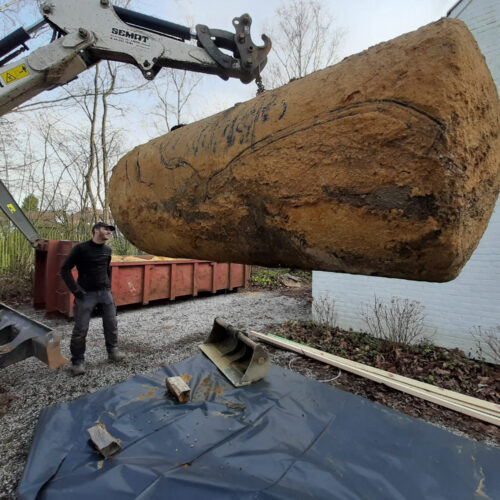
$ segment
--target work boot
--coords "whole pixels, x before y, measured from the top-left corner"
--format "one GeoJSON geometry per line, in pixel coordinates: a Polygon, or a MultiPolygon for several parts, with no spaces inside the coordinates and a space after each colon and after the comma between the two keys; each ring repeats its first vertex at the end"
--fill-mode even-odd
{"type": "Polygon", "coordinates": [[[73,364],[71,370],[73,376],[77,376],[82,375],[85,373],[85,367],[84,363],[79,363],[81,364],[73,364]]]}
{"type": "Polygon", "coordinates": [[[119,362],[125,359],[125,355],[118,349],[114,349],[114,350],[108,353],[108,359],[111,361],[115,362],[119,362]]]}

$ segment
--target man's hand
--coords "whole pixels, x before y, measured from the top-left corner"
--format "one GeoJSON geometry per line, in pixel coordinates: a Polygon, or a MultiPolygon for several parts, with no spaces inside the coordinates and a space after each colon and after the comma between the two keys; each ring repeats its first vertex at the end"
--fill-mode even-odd
{"type": "Polygon", "coordinates": [[[79,290],[74,293],[75,298],[82,300],[85,296],[85,292],[83,290],[79,290]]]}

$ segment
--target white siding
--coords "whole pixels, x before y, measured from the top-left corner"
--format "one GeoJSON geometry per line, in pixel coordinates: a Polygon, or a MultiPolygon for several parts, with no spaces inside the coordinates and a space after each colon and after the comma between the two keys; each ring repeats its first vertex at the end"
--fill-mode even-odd
{"type": "Polygon", "coordinates": [[[463,0],[453,7],[448,13],[448,17],[457,18],[465,22],[476,39],[490,69],[498,89],[500,86],[500,0],[463,0]]]}
{"type": "Polygon", "coordinates": [[[478,247],[458,278],[449,283],[432,283],[324,272],[313,271],[313,300],[327,296],[334,300],[338,326],[347,329],[366,331],[366,326],[361,317],[360,312],[365,305],[373,303],[374,296],[384,300],[398,297],[420,302],[425,308],[427,335],[433,335],[434,343],[447,347],[458,347],[467,353],[473,350],[474,344],[469,331],[477,325],[486,330],[500,325],[500,210],[498,206],[478,247]]]}
{"type": "MultiPolygon", "coordinates": [[[[478,247],[458,278],[448,283],[431,283],[313,271],[313,300],[329,295],[335,302],[338,326],[347,329],[366,330],[366,326],[361,318],[360,311],[367,304],[371,304],[375,295],[383,300],[395,297],[417,301],[425,307],[426,324],[428,334],[432,334],[434,343],[447,347],[457,347],[468,353],[474,351],[474,342],[470,332],[473,327],[480,326],[484,329],[496,328],[500,323],[500,202],[498,202],[487,229],[478,247]]],[[[461,18],[469,27],[476,38],[489,66],[498,89],[500,86],[500,0],[463,0],[451,9],[449,16],[461,18]]]]}

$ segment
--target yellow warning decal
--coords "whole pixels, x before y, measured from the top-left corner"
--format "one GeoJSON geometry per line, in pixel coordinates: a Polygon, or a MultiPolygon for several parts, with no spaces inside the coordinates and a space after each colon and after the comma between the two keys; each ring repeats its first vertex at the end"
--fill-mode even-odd
{"type": "Polygon", "coordinates": [[[1,74],[2,80],[8,85],[27,76],[30,74],[25,64],[12,68],[5,72],[1,74]]]}

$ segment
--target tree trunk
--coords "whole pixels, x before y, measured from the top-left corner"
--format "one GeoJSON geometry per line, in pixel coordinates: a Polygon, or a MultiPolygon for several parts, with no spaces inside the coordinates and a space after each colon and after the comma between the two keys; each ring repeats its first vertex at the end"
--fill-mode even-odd
{"type": "Polygon", "coordinates": [[[351,57],[334,66],[317,72],[216,115],[174,131],[138,147],[124,157],[113,170],[110,199],[113,216],[120,229],[134,245],[152,254],[276,266],[282,266],[431,281],[446,281],[456,277],[479,242],[495,204],[499,185],[499,128],[500,108],[496,88],[475,41],[463,22],[445,19],[351,57]]]}

